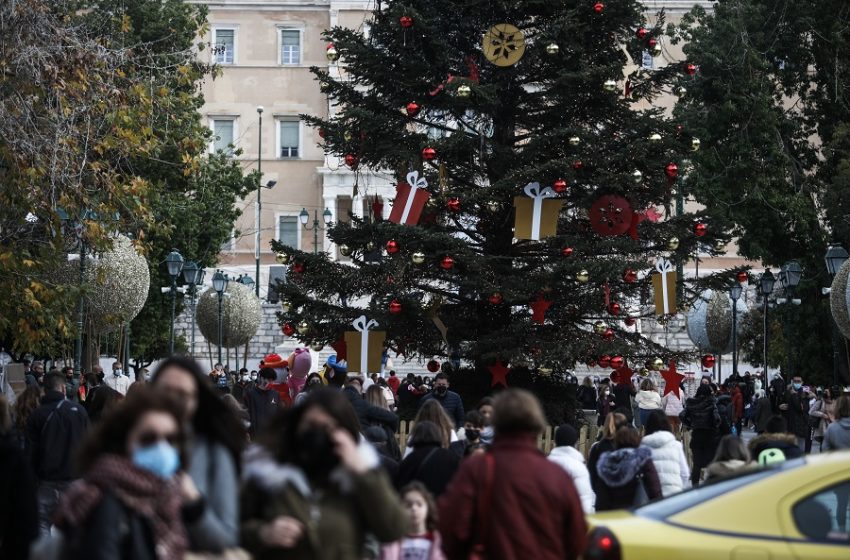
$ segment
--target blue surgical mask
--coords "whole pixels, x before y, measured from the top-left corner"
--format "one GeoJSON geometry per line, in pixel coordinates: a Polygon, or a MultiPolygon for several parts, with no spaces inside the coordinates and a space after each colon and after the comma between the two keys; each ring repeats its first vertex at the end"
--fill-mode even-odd
{"type": "Polygon", "coordinates": [[[802,383],[793,383],[792,385],[795,390],[800,390],[802,387],[802,383]]]}
{"type": "Polygon", "coordinates": [[[171,445],[164,441],[160,441],[151,445],[137,449],[133,452],[132,461],[138,467],[154,474],[164,479],[168,479],[172,477],[180,467],[180,459],[177,450],[171,445]]]}

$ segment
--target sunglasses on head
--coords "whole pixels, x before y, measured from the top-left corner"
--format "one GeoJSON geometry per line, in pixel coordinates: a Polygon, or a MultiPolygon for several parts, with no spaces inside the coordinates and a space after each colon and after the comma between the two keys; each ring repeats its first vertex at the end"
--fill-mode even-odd
{"type": "Polygon", "coordinates": [[[139,442],[142,447],[145,447],[153,445],[161,441],[164,441],[173,446],[175,446],[179,439],[178,434],[174,433],[162,434],[152,431],[142,433],[139,437],[139,442]]]}

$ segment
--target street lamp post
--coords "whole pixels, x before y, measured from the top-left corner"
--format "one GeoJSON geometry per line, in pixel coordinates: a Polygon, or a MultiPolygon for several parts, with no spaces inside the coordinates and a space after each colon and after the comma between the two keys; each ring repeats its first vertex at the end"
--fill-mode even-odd
{"type": "Polygon", "coordinates": [[[191,342],[190,355],[194,359],[195,341],[196,319],[197,291],[198,287],[202,285],[205,273],[204,269],[200,267],[194,262],[190,261],[183,267],[183,276],[184,282],[188,285],[190,292],[189,304],[190,308],[192,321],[191,332],[191,342]]]}
{"type": "Polygon", "coordinates": [[[223,298],[227,287],[228,281],[227,277],[218,269],[212,277],[213,290],[217,293],[218,299],[218,363],[222,363],[222,354],[223,332],[222,318],[223,310],[223,298]]]}
{"type": "Polygon", "coordinates": [[[737,379],[738,371],[737,331],[737,303],[741,296],[743,291],[742,287],[739,282],[735,282],[730,289],[729,294],[732,300],[733,314],[732,346],[733,362],[733,378],[737,379]]]}
{"type": "Polygon", "coordinates": [[[256,218],[255,249],[255,275],[257,279],[255,295],[259,298],[260,258],[261,234],[261,214],[262,206],[261,202],[262,180],[262,116],[264,109],[262,106],[258,106],[256,110],[258,114],[258,167],[256,218]]]}
{"type": "Polygon", "coordinates": [[[322,214],[325,227],[321,227],[318,217],[318,211],[314,209],[314,216],[312,226],[308,226],[309,214],[305,207],[299,214],[299,219],[303,227],[308,231],[313,231],[314,237],[314,254],[318,254],[318,235],[319,231],[323,231],[332,223],[333,216],[330,210],[326,208],[322,214]]]}
{"type": "Polygon", "coordinates": [[[183,268],[184,260],[181,254],[174,249],[166,256],[166,263],[169,274],[171,278],[171,286],[170,290],[171,296],[171,319],[169,341],[169,354],[174,354],[174,338],[175,320],[176,302],[177,288],[176,281],[183,268]]]}
{"type": "MultiPolygon", "coordinates": [[[[797,261],[788,261],[782,266],[779,276],[779,281],[785,292],[785,297],[781,302],[777,300],[778,303],[797,303],[800,301],[794,299],[794,293],[802,277],[802,269],[800,265],[797,261]]],[[[787,358],[786,365],[789,377],[791,375],[792,363],[792,356],[791,352],[792,346],[790,342],[790,325],[788,320],[783,322],[784,335],[787,342],[787,358]]]]}
{"type": "MultiPolygon", "coordinates": [[[[828,248],[825,257],[825,262],[830,278],[834,278],[838,271],[850,257],[847,251],[839,244],[831,244],[828,248]]],[[[833,354],[833,385],[837,385],[839,362],[839,349],[840,341],[837,326],[833,318],[832,338],[833,354]]]]}
{"type": "Polygon", "coordinates": [[[768,340],[769,336],[768,323],[768,318],[769,296],[773,291],[775,283],[775,277],[769,268],[761,275],[760,282],[760,287],[764,302],[763,311],[764,329],[763,352],[763,357],[764,369],[763,373],[764,381],[764,387],[767,388],[768,384],[768,340]]]}

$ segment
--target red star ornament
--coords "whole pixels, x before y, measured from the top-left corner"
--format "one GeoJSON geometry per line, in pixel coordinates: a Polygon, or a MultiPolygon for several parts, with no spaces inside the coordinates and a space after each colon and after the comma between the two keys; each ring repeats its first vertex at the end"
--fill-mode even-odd
{"type": "Polygon", "coordinates": [[[544,324],[545,314],[548,309],[552,304],[552,302],[545,299],[541,293],[534,302],[531,303],[531,307],[533,311],[532,316],[533,321],[539,324],[544,324]]]}
{"type": "Polygon", "coordinates": [[[493,365],[488,367],[491,374],[491,387],[501,384],[504,388],[508,386],[506,376],[512,371],[504,365],[500,360],[493,365]]]}
{"type": "Polygon", "coordinates": [[[627,385],[631,384],[631,379],[633,375],[633,370],[627,366],[624,366],[619,369],[615,370],[611,375],[611,379],[615,384],[620,385],[627,385]]]}
{"type": "Polygon", "coordinates": [[[684,375],[676,371],[676,361],[670,361],[668,369],[660,371],[665,383],[664,391],[662,396],[665,396],[669,393],[674,393],[676,397],[681,399],[680,388],[680,383],[685,377],[684,375]]]}

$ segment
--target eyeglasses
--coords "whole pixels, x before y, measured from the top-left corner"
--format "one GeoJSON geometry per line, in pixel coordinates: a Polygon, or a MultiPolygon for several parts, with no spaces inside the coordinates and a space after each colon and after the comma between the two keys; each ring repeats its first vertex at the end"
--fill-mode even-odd
{"type": "Polygon", "coordinates": [[[161,441],[165,441],[171,445],[176,445],[179,439],[178,434],[173,432],[166,434],[162,434],[152,431],[142,433],[139,437],[139,444],[143,447],[147,447],[155,444],[161,441]]]}

